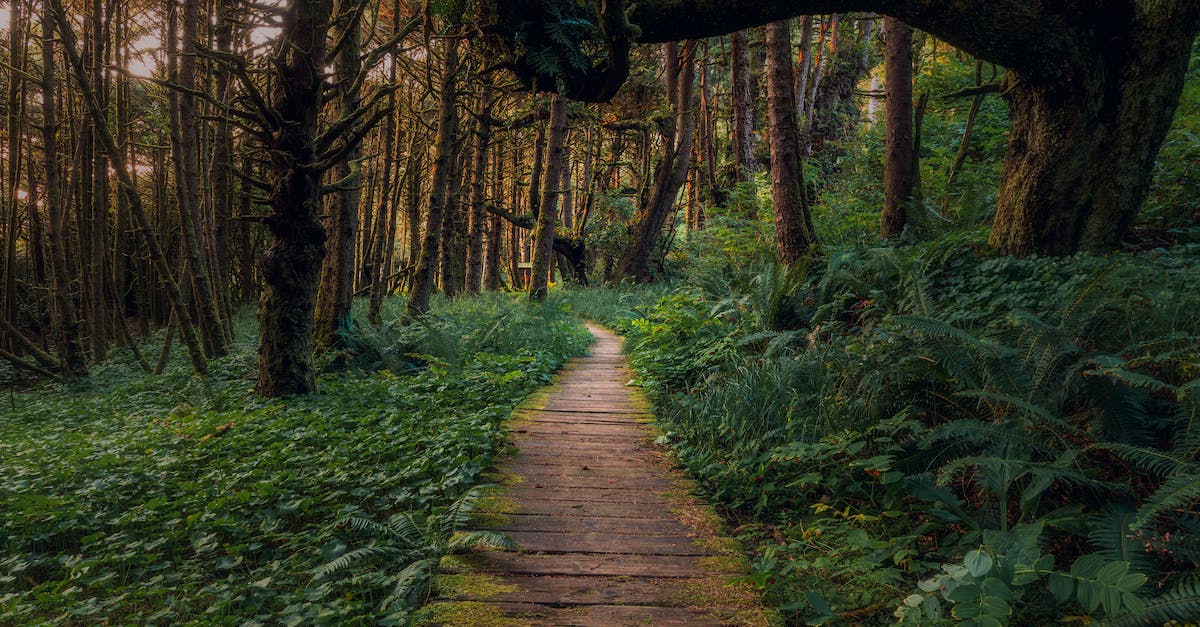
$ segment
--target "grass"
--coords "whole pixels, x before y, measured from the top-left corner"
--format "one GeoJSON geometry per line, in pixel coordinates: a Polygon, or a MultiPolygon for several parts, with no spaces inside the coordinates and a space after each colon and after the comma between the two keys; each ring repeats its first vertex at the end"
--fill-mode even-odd
{"type": "MultiPolygon", "coordinates": [[[[337,522],[352,513],[378,518],[399,511],[427,511],[449,503],[479,481],[502,441],[505,417],[528,393],[549,382],[554,371],[591,341],[585,330],[557,304],[532,309],[514,297],[494,296],[440,303],[426,324],[418,329],[387,328],[359,341],[374,345],[376,355],[407,355],[396,369],[342,367],[337,354],[321,358],[332,369],[320,377],[320,394],[289,399],[261,399],[254,395],[254,321],[244,316],[229,356],[214,362],[210,378],[195,378],[179,354],[162,376],[143,375],[121,355],[95,368],[93,377],[78,386],[49,385],[13,394],[0,412],[0,607],[0,624],[86,624],[102,619],[118,623],[229,624],[376,624],[376,602],[390,586],[393,573],[366,570],[332,582],[310,582],[312,570],[345,552],[354,541],[337,522]]],[[[403,303],[390,302],[387,310],[398,313],[403,303]]]]}

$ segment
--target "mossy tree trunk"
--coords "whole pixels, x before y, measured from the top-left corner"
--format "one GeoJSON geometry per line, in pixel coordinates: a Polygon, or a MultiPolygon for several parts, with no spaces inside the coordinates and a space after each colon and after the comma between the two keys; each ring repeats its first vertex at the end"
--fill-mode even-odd
{"type": "Polygon", "coordinates": [[[325,66],[326,39],[330,7],[324,0],[293,0],[284,17],[272,105],[281,120],[269,146],[271,178],[270,212],[266,222],[273,240],[259,262],[265,286],[259,301],[258,393],[270,397],[310,393],[316,389],[313,355],[314,311],[319,273],[325,253],[325,231],[319,216],[322,171],[315,164],[317,153],[315,144],[322,101],[322,70],[325,66]]]}
{"type": "Polygon", "coordinates": [[[791,265],[809,253],[816,241],[805,191],[793,67],[790,21],[782,20],[766,26],[766,64],[771,161],[772,201],[774,206],[777,255],[781,263],[791,265]]]}
{"type": "MultiPolygon", "coordinates": [[[[353,295],[361,177],[360,155],[361,147],[356,141],[332,169],[336,188],[332,196],[326,226],[327,234],[325,258],[322,266],[315,313],[315,341],[322,346],[337,346],[341,341],[341,336],[349,327],[353,295]]],[[[341,87],[335,103],[338,118],[352,116],[362,104],[358,78],[362,68],[361,57],[360,12],[355,5],[361,0],[342,0],[338,5],[338,15],[332,31],[340,45],[334,62],[336,82],[341,87]]]]}
{"type": "Polygon", "coordinates": [[[914,161],[912,82],[913,70],[912,29],[898,19],[888,17],[884,19],[885,58],[886,130],[885,153],[884,198],[881,220],[880,237],[886,239],[899,236],[903,231],[907,222],[908,207],[913,197],[915,172],[914,161]]]}
{"type": "Polygon", "coordinates": [[[434,146],[434,156],[430,178],[430,187],[421,248],[413,277],[413,284],[405,316],[411,318],[424,315],[428,311],[437,276],[444,215],[449,201],[454,140],[458,123],[456,108],[456,83],[455,78],[458,68],[459,43],[455,35],[443,39],[445,45],[440,88],[437,134],[434,146]]]}
{"type": "Polygon", "coordinates": [[[540,301],[545,299],[547,293],[558,213],[559,189],[561,185],[564,166],[564,151],[567,128],[567,104],[564,96],[556,95],[551,105],[546,154],[546,169],[536,227],[529,293],[530,301],[540,301]]]}
{"type": "Polygon", "coordinates": [[[663,134],[662,153],[654,172],[650,189],[631,230],[632,240],[617,263],[609,278],[615,282],[627,276],[639,281],[650,280],[649,259],[662,234],[663,227],[675,204],[680,190],[686,180],[692,159],[696,120],[694,102],[695,54],[696,42],[687,40],[681,44],[669,43],[664,45],[666,91],[674,110],[675,117],[663,134]]]}
{"type": "Polygon", "coordinates": [[[991,244],[1005,253],[1020,254],[1066,255],[1079,251],[1102,253],[1120,245],[1148,192],[1154,161],[1173,119],[1182,88],[1200,5],[1194,1],[1186,12],[1181,3],[1163,2],[1162,7],[1177,5],[1177,11],[1150,10],[1150,3],[1137,3],[1131,14],[1110,16],[1107,45],[1098,50],[1091,66],[1071,73],[1059,81],[1037,81],[1017,74],[1005,90],[1010,107],[1011,126],[1009,147],[1005,157],[991,244]]]}
{"type": "Polygon", "coordinates": [[[749,45],[746,31],[738,31],[731,34],[731,69],[730,74],[733,123],[733,142],[735,162],[733,173],[733,182],[743,182],[751,180],[755,166],[753,135],[755,110],[749,59],[749,45]]]}

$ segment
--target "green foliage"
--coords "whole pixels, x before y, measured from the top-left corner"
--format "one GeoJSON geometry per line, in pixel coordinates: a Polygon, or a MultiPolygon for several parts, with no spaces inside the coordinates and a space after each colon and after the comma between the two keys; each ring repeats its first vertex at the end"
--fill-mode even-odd
{"type": "MultiPolygon", "coordinates": [[[[359,333],[381,353],[403,358],[397,374],[382,359],[363,359],[367,369],[354,368],[355,355],[320,377],[320,394],[281,400],[254,396],[254,320],[244,316],[229,356],[213,362],[211,378],[195,378],[181,353],[162,376],[144,376],[124,353],[95,368],[93,378],[77,386],[50,385],[14,396],[0,410],[0,624],[167,623],[375,624],[380,603],[395,591],[397,573],[388,568],[353,568],[349,577],[310,579],[311,572],[345,554],[351,539],[336,524],[350,516],[379,521],[402,511],[423,525],[423,544],[455,549],[468,539],[443,542],[448,522],[460,520],[453,504],[479,482],[503,436],[503,420],[526,393],[548,382],[555,368],[585,347],[590,338],[561,302],[530,308],[513,296],[493,296],[438,302],[424,327],[359,333]]],[[[385,302],[385,318],[402,312],[403,302],[385,302]]]]}
{"type": "Polygon", "coordinates": [[[748,579],[799,623],[852,616],[869,624],[886,621],[884,606],[922,624],[953,621],[975,624],[1045,624],[1066,616],[1135,620],[1154,605],[1153,590],[1180,586],[1198,563],[1195,424],[1200,322],[1200,281],[1195,250],[1185,245],[1153,254],[1018,260],[985,254],[981,232],[965,232],[936,242],[905,247],[829,248],[821,261],[791,269],[695,265],[677,286],[569,293],[573,307],[626,332],[636,375],[651,391],[660,421],[678,459],[734,520],[746,541],[758,547],[748,579]],[[831,613],[810,601],[810,592],[829,605],[831,613]]]}
{"type": "Polygon", "coordinates": [[[372,538],[368,545],[347,551],[316,570],[313,575],[313,581],[330,578],[348,569],[373,569],[387,572],[395,571],[393,590],[379,603],[382,610],[400,608],[390,617],[397,621],[406,618],[410,609],[422,605],[428,598],[432,578],[444,557],[477,548],[516,549],[516,544],[506,535],[488,531],[462,531],[487,486],[476,486],[448,505],[435,507],[429,512],[400,512],[392,515],[383,523],[358,515],[350,515],[337,525],[372,538]]]}

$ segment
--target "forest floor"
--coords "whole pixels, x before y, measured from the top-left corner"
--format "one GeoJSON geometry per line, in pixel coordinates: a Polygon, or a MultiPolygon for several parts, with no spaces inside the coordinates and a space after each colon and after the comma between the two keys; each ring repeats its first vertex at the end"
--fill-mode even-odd
{"type": "Polygon", "coordinates": [[[667,462],[665,448],[656,444],[648,403],[640,390],[626,385],[633,376],[621,351],[621,339],[607,330],[588,325],[598,340],[589,356],[572,361],[553,386],[527,401],[513,416],[511,454],[500,463],[498,481],[504,485],[481,506],[476,526],[508,534],[520,547],[519,551],[475,553],[456,560],[434,581],[438,599],[432,608],[431,621],[441,624],[509,625],[606,625],[629,624],[682,625],[757,625],[771,622],[756,593],[738,579],[748,566],[738,543],[723,534],[722,523],[712,510],[691,498],[692,486],[667,462]]]}

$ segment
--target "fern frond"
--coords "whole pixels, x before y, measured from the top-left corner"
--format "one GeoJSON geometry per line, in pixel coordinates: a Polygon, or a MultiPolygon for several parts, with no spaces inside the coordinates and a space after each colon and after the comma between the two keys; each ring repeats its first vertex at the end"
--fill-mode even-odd
{"type": "Polygon", "coordinates": [[[1099,553],[1111,560],[1129,562],[1138,573],[1151,574],[1158,570],[1152,557],[1146,550],[1145,543],[1136,539],[1132,531],[1132,526],[1136,513],[1128,507],[1113,507],[1097,517],[1092,522],[1089,538],[1099,549],[1099,553]]]}
{"type": "Polygon", "coordinates": [[[1056,414],[1050,409],[1040,406],[1026,399],[1009,394],[985,390],[963,390],[955,394],[959,396],[978,399],[991,404],[1007,405],[1028,417],[1039,419],[1042,424],[1049,426],[1068,427],[1069,423],[1065,418],[1056,414]]]}
{"type": "Polygon", "coordinates": [[[476,548],[485,548],[501,550],[515,550],[519,547],[512,538],[502,533],[491,531],[472,531],[455,534],[448,543],[448,549],[452,554],[476,548]]]}
{"type": "Polygon", "coordinates": [[[1105,443],[1095,445],[1099,448],[1111,451],[1119,457],[1139,467],[1160,477],[1165,477],[1189,465],[1190,461],[1177,455],[1172,451],[1165,451],[1153,448],[1128,445],[1120,443],[1105,443]]]}
{"type": "Polygon", "coordinates": [[[380,523],[371,519],[360,517],[351,517],[341,521],[344,526],[355,531],[365,532],[366,534],[374,537],[380,539],[396,541],[404,541],[405,539],[393,525],[380,523]]]}
{"type": "Polygon", "coordinates": [[[407,565],[397,576],[395,584],[391,592],[381,603],[381,609],[385,611],[394,605],[420,606],[429,593],[433,573],[439,567],[441,556],[436,556],[418,560],[407,565]]]}
{"type": "Polygon", "coordinates": [[[459,529],[468,524],[471,515],[475,510],[485,491],[496,488],[495,484],[484,484],[472,488],[457,499],[440,515],[442,535],[447,538],[459,529]]]}
{"type": "Polygon", "coordinates": [[[392,530],[394,539],[409,546],[416,546],[425,542],[425,534],[419,522],[411,512],[400,512],[389,517],[388,524],[388,528],[392,530]]]}
{"type": "Polygon", "coordinates": [[[1110,627],[1132,627],[1155,626],[1177,621],[1181,624],[1187,624],[1200,616],[1200,582],[1192,582],[1182,583],[1171,591],[1158,597],[1146,600],[1143,608],[1136,612],[1130,612],[1104,624],[1110,627]]]}
{"type": "Polygon", "coordinates": [[[1139,388],[1154,392],[1161,392],[1165,391],[1176,392],[1176,387],[1155,377],[1141,373],[1135,372],[1124,368],[1125,363],[1122,359],[1118,365],[1107,360],[1097,360],[1096,364],[1100,367],[1083,370],[1083,376],[1110,378],[1132,388],[1139,388]]]}
{"type": "Polygon", "coordinates": [[[1168,510],[1179,507],[1194,507],[1200,499],[1200,467],[1190,466],[1179,470],[1172,474],[1139,509],[1134,524],[1134,528],[1143,528],[1158,515],[1168,510]]]}
{"type": "Polygon", "coordinates": [[[312,581],[328,577],[346,569],[367,561],[379,560],[400,561],[409,561],[413,556],[413,551],[409,549],[383,545],[377,545],[364,547],[350,551],[313,571],[312,581]]]}

